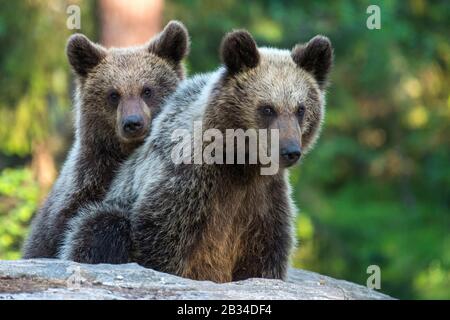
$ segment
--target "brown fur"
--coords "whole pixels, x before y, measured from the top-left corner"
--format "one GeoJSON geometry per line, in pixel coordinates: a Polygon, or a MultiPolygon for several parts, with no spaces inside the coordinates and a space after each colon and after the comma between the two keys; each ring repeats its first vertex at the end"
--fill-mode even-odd
{"type": "MultiPolygon", "coordinates": [[[[86,214],[86,218],[75,225],[67,240],[68,248],[66,257],[77,257],[71,253],[86,245],[84,230],[98,215],[108,216],[109,212],[124,217],[123,226],[129,217],[130,232],[126,233],[117,232],[113,238],[127,239],[126,243],[132,243],[133,249],[122,262],[133,261],[150,268],[194,279],[221,282],[257,277],[283,279],[286,275],[290,250],[294,243],[292,225],[295,212],[290,195],[287,169],[297,161],[283,162],[277,174],[264,176],[260,174],[261,164],[175,164],[170,155],[179,142],[171,139],[175,129],[184,129],[192,135],[194,121],[202,121],[204,130],[215,128],[225,133],[227,129],[257,129],[278,128],[280,132],[280,149],[292,146],[308,153],[318,137],[324,112],[324,92],[318,81],[326,79],[327,74],[320,74],[330,63],[331,56],[316,57],[309,52],[310,47],[306,47],[301,58],[294,60],[292,51],[262,48],[258,48],[248,31],[236,31],[226,36],[222,45],[222,56],[225,66],[213,73],[194,77],[181,84],[165,106],[145,144],[135,152],[122,167],[104,202],[86,214]]],[[[126,252],[126,246],[104,249],[109,252],[126,252]]],[[[90,257],[87,261],[102,262],[90,257]]],[[[115,256],[109,256],[106,261],[112,261],[115,256]]]]}

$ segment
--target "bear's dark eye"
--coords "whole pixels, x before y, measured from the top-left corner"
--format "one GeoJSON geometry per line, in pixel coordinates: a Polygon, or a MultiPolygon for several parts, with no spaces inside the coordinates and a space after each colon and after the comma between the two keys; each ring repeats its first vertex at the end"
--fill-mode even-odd
{"type": "Polygon", "coordinates": [[[117,106],[120,100],[120,93],[116,90],[112,90],[108,92],[107,99],[109,104],[113,106],[117,106]]]}
{"type": "Polygon", "coordinates": [[[305,105],[302,103],[298,106],[297,115],[300,120],[302,120],[305,114],[305,109],[306,111],[305,105]]]}
{"type": "Polygon", "coordinates": [[[144,87],[142,91],[142,97],[145,99],[149,99],[152,95],[153,94],[152,89],[148,87],[144,87]]]}
{"type": "Polygon", "coordinates": [[[276,116],[276,112],[272,106],[268,105],[264,105],[262,106],[261,106],[260,110],[263,116],[270,117],[276,116]]]}

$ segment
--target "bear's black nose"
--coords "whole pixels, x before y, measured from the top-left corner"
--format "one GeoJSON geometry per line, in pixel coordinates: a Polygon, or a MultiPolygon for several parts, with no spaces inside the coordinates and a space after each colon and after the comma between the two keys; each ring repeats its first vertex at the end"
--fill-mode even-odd
{"type": "Polygon", "coordinates": [[[124,132],[130,134],[136,133],[142,129],[144,124],[144,120],[142,116],[138,115],[132,115],[125,118],[122,123],[124,132]]]}
{"type": "Polygon", "coordinates": [[[290,144],[287,146],[282,148],[281,151],[281,156],[283,161],[286,166],[290,166],[296,163],[299,159],[301,155],[301,149],[299,145],[295,144],[290,144]]]}

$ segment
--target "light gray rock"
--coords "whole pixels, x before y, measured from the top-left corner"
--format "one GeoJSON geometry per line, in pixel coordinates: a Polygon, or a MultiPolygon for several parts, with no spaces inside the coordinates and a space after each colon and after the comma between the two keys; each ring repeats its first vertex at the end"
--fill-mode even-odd
{"type": "Polygon", "coordinates": [[[214,299],[261,299],[265,300],[280,299],[393,299],[388,296],[362,286],[345,281],[335,279],[307,271],[291,269],[287,281],[264,279],[255,279],[223,284],[218,284],[207,281],[197,281],[186,279],[144,268],[136,264],[112,265],[105,264],[93,265],[80,264],[67,261],[47,259],[37,259],[33,260],[0,261],[0,299],[199,299],[203,300],[214,299]]]}

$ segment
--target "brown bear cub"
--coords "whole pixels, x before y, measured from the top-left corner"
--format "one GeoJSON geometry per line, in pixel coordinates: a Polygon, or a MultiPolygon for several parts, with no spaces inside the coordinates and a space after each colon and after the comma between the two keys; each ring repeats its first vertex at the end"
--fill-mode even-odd
{"type": "MultiPolygon", "coordinates": [[[[175,93],[169,98],[153,125],[151,133],[145,143],[122,166],[103,202],[83,208],[68,230],[61,257],[83,262],[103,262],[95,259],[104,253],[111,254],[131,248],[127,257],[121,255],[122,262],[133,261],[150,268],[194,279],[224,282],[255,277],[282,279],[286,277],[289,255],[294,243],[292,230],[294,210],[290,195],[287,168],[297,163],[301,155],[311,150],[318,137],[325,110],[325,89],[333,58],[333,51],[330,41],[319,35],[303,45],[297,45],[292,51],[258,47],[250,34],[245,31],[236,31],[227,35],[222,42],[221,55],[225,66],[209,74],[197,76],[182,82],[175,93]],[[278,146],[271,148],[278,156],[273,159],[280,167],[272,173],[263,175],[261,170],[266,164],[260,159],[253,163],[249,162],[250,140],[246,140],[244,162],[195,162],[196,156],[205,154],[210,145],[204,135],[214,132],[214,137],[227,136],[229,131],[271,130],[270,141],[277,140],[278,146]],[[109,227],[110,237],[123,239],[102,247],[93,242],[96,231],[109,227]],[[184,153],[180,162],[177,156],[185,146],[193,152],[184,153]],[[119,226],[128,224],[129,235],[119,226]],[[197,123],[201,124],[200,134],[196,134],[197,123]]],[[[236,151],[234,140],[225,139],[221,143],[236,151]]],[[[114,256],[102,256],[105,261],[112,261],[114,256]]],[[[214,156],[221,156],[220,148],[214,150],[214,156]]]]}
{"type": "Polygon", "coordinates": [[[56,257],[61,245],[67,224],[76,214],[79,208],[89,202],[102,199],[121,163],[143,142],[149,131],[151,120],[158,114],[165,99],[174,92],[184,75],[184,69],[180,61],[188,54],[189,40],[186,28],[179,22],[171,21],[162,32],[143,46],[106,49],[80,34],[69,37],[66,52],[76,77],[76,94],[75,99],[76,121],[75,141],[59,176],[49,196],[33,221],[31,231],[24,245],[23,258],[56,257]]]}

